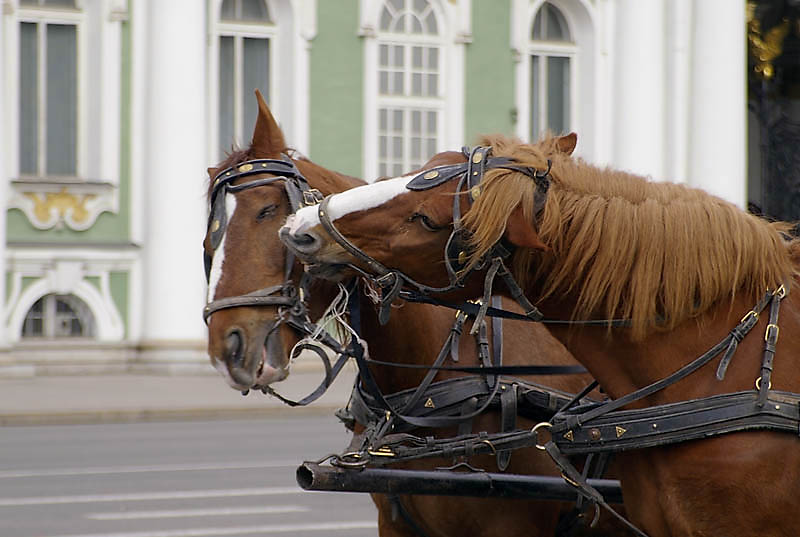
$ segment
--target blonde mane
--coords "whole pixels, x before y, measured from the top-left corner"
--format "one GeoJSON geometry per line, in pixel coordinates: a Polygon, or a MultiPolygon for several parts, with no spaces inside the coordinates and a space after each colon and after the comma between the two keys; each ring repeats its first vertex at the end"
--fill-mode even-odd
{"type": "Polygon", "coordinates": [[[551,250],[543,253],[520,248],[514,256],[514,273],[525,287],[536,281],[538,299],[570,295],[576,298],[575,318],[596,315],[631,318],[634,338],[642,338],[650,329],[669,330],[689,318],[699,315],[719,300],[732,298],[740,291],[756,297],[782,284],[789,285],[798,271],[791,258],[798,242],[786,240],[789,224],[767,222],[701,190],[673,183],[655,183],[628,173],[597,167],[558,151],[557,139],[550,137],[533,145],[499,136],[485,137],[480,144],[493,146],[493,155],[512,157],[524,166],[545,170],[548,158],[552,161],[551,184],[542,215],[533,215],[535,183],[523,173],[501,169],[487,172],[481,194],[465,217],[464,225],[473,230],[473,261],[477,260],[502,237],[510,213],[521,203],[526,221],[535,223],[540,238],[551,250]]]}

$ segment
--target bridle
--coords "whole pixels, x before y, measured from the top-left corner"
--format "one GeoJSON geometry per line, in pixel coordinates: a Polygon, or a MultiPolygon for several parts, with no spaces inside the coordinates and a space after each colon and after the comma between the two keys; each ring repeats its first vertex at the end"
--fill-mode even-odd
{"type": "Polygon", "coordinates": [[[481,181],[488,170],[501,168],[523,173],[535,181],[537,192],[535,209],[538,216],[543,208],[549,186],[550,161],[546,170],[540,171],[530,167],[517,165],[513,159],[506,157],[491,157],[491,147],[476,147],[471,150],[465,146],[462,151],[467,159],[464,163],[436,167],[420,173],[407,184],[408,189],[414,191],[424,191],[458,178],[453,204],[453,229],[447,241],[444,254],[444,261],[449,281],[447,286],[435,287],[417,281],[402,271],[388,268],[349,241],[336,227],[330,218],[328,208],[331,199],[329,195],[319,204],[318,214],[321,225],[335,241],[353,257],[368,267],[367,271],[352,263],[346,265],[373,282],[381,291],[379,307],[379,319],[382,324],[388,322],[392,303],[401,296],[406,300],[428,301],[423,297],[435,294],[445,293],[461,288],[468,275],[475,271],[489,267],[485,280],[483,300],[477,314],[474,326],[478,326],[487,313],[491,300],[493,281],[498,275],[506,283],[513,297],[523,308],[526,318],[530,320],[542,320],[542,315],[524,295],[519,285],[504,264],[514,249],[501,241],[495,244],[478,262],[467,268],[469,231],[462,226],[461,196],[468,193],[470,203],[476,200],[481,192],[481,181]]]}
{"type": "MultiPolygon", "coordinates": [[[[293,213],[302,207],[319,203],[323,196],[319,190],[311,188],[306,179],[287,155],[281,155],[281,159],[258,159],[248,160],[225,169],[218,173],[213,181],[209,198],[209,215],[207,233],[212,251],[216,251],[220,246],[228,225],[225,199],[227,194],[284,181],[284,190],[293,213]],[[270,173],[271,177],[258,178],[234,185],[237,179],[270,173]]],[[[311,278],[304,273],[298,286],[290,280],[296,257],[290,252],[285,251],[284,283],[256,290],[246,294],[221,298],[208,302],[203,310],[203,318],[207,325],[211,316],[217,311],[239,307],[255,307],[278,306],[278,312],[270,330],[275,331],[284,323],[291,327],[303,337],[315,335],[318,327],[309,319],[306,301],[311,278]]],[[[323,395],[347,361],[348,356],[340,351],[340,344],[325,332],[316,336],[322,343],[336,352],[339,358],[333,365],[327,355],[318,345],[300,342],[292,351],[296,353],[304,350],[315,351],[325,367],[325,378],[312,393],[298,401],[285,398],[268,386],[260,387],[263,392],[271,394],[290,406],[305,406],[323,395]]],[[[204,250],[204,263],[207,282],[209,281],[213,256],[204,250]]]]}
{"type": "MultiPolygon", "coordinates": [[[[212,252],[218,249],[226,232],[228,223],[225,200],[227,194],[284,181],[284,189],[293,212],[304,206],[317,204],[323,197],[318,190],[310,188],[307,181],[288,156],[282,155],[282,159],[259,159],[249,160],[223,170],[216,175],[213,181],[209,198],[209,215],[207,231],[212,252]],[[234,185],[233,182],[241,178],[265,174],[272,175],[234,185]]],[[[282,310],[276,318],[276,325],[287,320],[283,313],[288,313],[288,319],[294,319],[295,329],[300,321],[307,320],[305,301],[307,278],[299,289],[289,280],[294,263],[294,256],[287,251],[284,273],[284,283],[256,290],[247,294],[222,298],[208,302],[203,311],[204,321],[208,324],[210,317],[216,312],[225,309],[241,307],[279,306],[282,310]]],[[[204,250],[204,262],[207,283],[210,279],[211,264],[213,256],[204,250]]]]}

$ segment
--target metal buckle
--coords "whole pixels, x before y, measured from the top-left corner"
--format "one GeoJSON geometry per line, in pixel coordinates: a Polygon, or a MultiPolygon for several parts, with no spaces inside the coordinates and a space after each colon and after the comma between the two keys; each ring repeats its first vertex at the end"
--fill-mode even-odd
{"type": "MultiPolygon", "coordinates": [[[[759,391],[761,390],[761,383],[762,377],[760,376],[756,379],[755,384],[756,390],[759,391]]],[[[769,381],[768,382],[768,389],[772,388],[771,380],[769,381]]]]}
{"type": "Polygon", "coordinates": [[[391,449],[385,446],[383,446],[377,450],[367,450],[368,454],[373,456],[388,457],[394,457],[397,455],[391,451],[391,449]]]}
{"type": "Polygon", "coordinates": [[[773,293],[773,297],[778,298],[779,300],[784,298],[786,295],[786,290],[784,285],[782,284],[773,293]]]}
{"type": "Polygon", "coordinates": [[[311,206],[316,205],[320,203],[324,197],[321,192],[317,189],[310,189],[302,191],[303,202],[305,206],[311,206]]]}
{"type": "Polygon", "coordinates": [[[779,332],[780,330],[778,325],[771,323],[767,325],[764,337],[765,342],[770,342],[770,329],[774,329],[774,336],[773,343],[776,342],[779,336],[779,332]]]}
{"type": "Polygon", "coordinates": [[[745,321],[749,319],[750,317],[754,317],[758,319],[759,314],[753,310],[750,310],[745,316],[744,315],[740,321],[740,324],[745,323],[745,321]]]}

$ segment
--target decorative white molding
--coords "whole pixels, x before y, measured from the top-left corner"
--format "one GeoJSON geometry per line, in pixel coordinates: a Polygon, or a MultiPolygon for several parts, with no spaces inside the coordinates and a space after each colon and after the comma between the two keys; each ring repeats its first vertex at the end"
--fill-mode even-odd
{"type": "MultiPolygon", "coordinates": [[[[72,294],[84,301],[94,315],[97,342],[122,342],[125,334],[125,326],[111,294],[110,272],[130,272],[136,263],[134,251],[123,254],[88,250],[59,252],[55,256],[52,251],[40,252],[11,249],[7,269],[11,274],[11,282],[4,320],[8,343],[19,343],[25,317],[34,303],[46,294],[72,294]],[[23,290],[23,278],[37,278],[23,290]],[[89,282],[86,278],[96,278],[99,282],[99,287],[89,282]]],[[[131,278],[129,278],[128,296],[133,296],[131,278]]]]}
{"type": "Polygon", "coordinates": [[[7,208],[21,210],[36,229],[44,230],[65,225],[74,230],[81,231],[88,229],[93,225],[100,214],[107,211],[114,213],[118,212],[118,199],[116,187],[108,183],[84,183],[78,182],[67,184],[54,182],[13,181],[7,208]]]}

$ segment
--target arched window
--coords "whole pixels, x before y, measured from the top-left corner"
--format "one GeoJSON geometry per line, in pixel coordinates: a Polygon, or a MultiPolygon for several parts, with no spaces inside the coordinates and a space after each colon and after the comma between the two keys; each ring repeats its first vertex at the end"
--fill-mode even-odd
{"type": "Polygon", "coordinates": [[[548,130],[558,134],[570,131],[572,120],[572,90],[576,46],[564,14],[550,2],[544,2],[535,15],[531,29],[529,49],[530,63],[530,140],[537,140],[541,133],[548,130]]]}
{"type": "Polygon", "coordinates": [[[53,294],[48,294],[36,301],[27,313],[23,324],[22,333],[22,338],[43,338],[47,339],[64,338],[89,338],[94,337],[96,332],[94,316],[85,302],[73,295],[53,294]]]}
{"type": "Polygon", "coordinates": [[[250,139],[257,115],[257,109],[253,91],[259,89],[269,104],[273,43],[277,32],[265,0],[224,0],[221,4],[217,28],[219,70],[218,77],[218,145],[221,157],[235,145],[240,146],[250,139]]]}
{"type": "Polygon", "coordinates": [[[437,152],[441,133],[443,103],[442,56],[443,45],[439,22],[431,2],[427,0],[385,0],[381,9],[377,39],[378,45],[377,124],[378,176],[396,176],[419,167],[437,152]]]}

